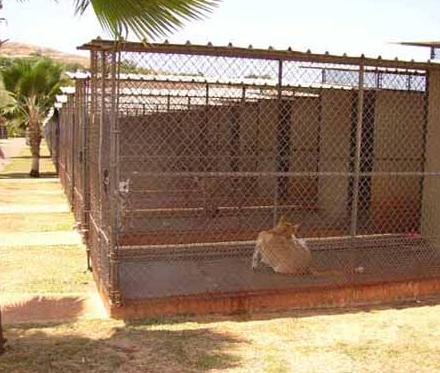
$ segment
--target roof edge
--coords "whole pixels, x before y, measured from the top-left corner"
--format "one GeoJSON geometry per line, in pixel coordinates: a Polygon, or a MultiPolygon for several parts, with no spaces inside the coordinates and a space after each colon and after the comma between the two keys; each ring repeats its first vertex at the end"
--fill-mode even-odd
{"type": "Polygon", "coordinates": [[[206,45],[196,45],[189,42],[182,44],[172,44],[166,41],[163,43],[152,43],[93,39],[93,40],[78,47],[79,50],[100,51],[120,51],[146,53],[165,53],[216,56],[261,59],[290,61],[297,61],[354,65],[359,65],[420,70],[435,69],[440,69],[440,64],[432,63],[429,59],[425,62],[407,61],[396,59],[382,59],[380,55],[376,58],[362,56],[333,55],[327,52],[323,54],[312,53],[309,49],[307,52],[297,51],[290,48],[286,50],[277,50],[271,47],[266,49],[247,47],[249,48],[237,47],[231,45],[225,46],[215,46],[210,43],[206,45]]]}

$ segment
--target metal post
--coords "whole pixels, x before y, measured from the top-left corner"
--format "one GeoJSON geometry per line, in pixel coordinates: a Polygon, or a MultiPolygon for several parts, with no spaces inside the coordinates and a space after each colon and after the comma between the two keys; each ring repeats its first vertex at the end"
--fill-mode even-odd
{"type": "Polygon", "coordinates": [[[105,107],[105,91],[106,87],[105,83],[106,79],[106,52],[102,50],[101,57],[101,105],[99,115],[99,137],[98,160],[98,170],[99,192],[99,215],[100,227],[104,226],[103,225],[103,211],[102,213],[103,205],[104,180],[103,169],[103,149],[104,129],[105,113],[104,115],[105,107]]]}
{"type": "Polygon", "coordinates": [[[59,159],[60,139],[60,112],[56,110],[55,117],[55,162],[56,172],[59,176],[59,159]]]}
{"type": "Polygon", "coordinates": [[[209,104],[209,83],[206,83],[206,92],[205,103],[207,107],[209,104]]]}
{"type": "Polygon", "coordinates": [[[76,162],[77,161],[76,154],[77,150],[75,144],[76,146],[76,140],[77,122],[76,103],[76,97],[77,93],[73,93],[70,98],[71,104],[70,103],[71,119],[71,142],[72,146],[71,161],[71,201],[72,209],[75,204],[75,186],[76,186],[75,182],[76,177],[75,175],[77,171],[76,162]]]}
{"type": "Polygon", "coordinates": [[[354,168],[353,191],[352,207],[351,216],[351,220],[350,235],[354,237],[357,233],[358,208],[359,194],[360,171],[361,157],[362,134],[363,116],[364,90],[364,65],[361,63],[359,71],[358,97],[357,108],[356,138],[355,149],[354,168]]]}
{"type": "MultiPolygon", "coordinates": [[[[278,213],[279,185],[279,177],[277,176],[274,190],[273,213],[273,224],[275,227],[276,223],[277,225],[279,212],[278,213]]],[[[282,87],[283,65],[283,61],[279,59],[278,64],[278,111],[282,110],[281,109],[282,95],[282,87]]],[[[275,158],[277,159],[279,154],[275,154],[275,158]]],[[[277,172],[279,172],[278,168],[278,164],[277,167],[277,172]]],[[[277,148],[275,151],[279,150],[278,149],[278,145],[277,148]]],[[[278,132],[277,134],[277,139],[278,137],[278,132]]]]}
{"type": "Polygon", "coordinates": [[[110,264],[109,277],[110,291],[110,298],[113,304],[119,305],[121,301],[119,287],[119,269],[118,246],[118,242],[120,227],[120,221],[119,184],[120,180],[119,169],[119,141],[118,118],[118,105],[119,101],[118,96],[119,90],[117,89],[119,72],[117,68],[120,64],[120,53],[116,45],[116,49],[112,52],[111,69],[111,120],[110,143],[110,220],[111,224],[110,241],[110,250],[109,254],[110,264]]]}
{"type": "Polygon", "coordinates": [[[206,83],[205,90],[205,105],[203,115],[203,121],[201,124],[201,141],[202,143],[201,152],[203,168],[203,171],[206,172],[212,171],[212,166],[210,162],[211,161],[209,157],[211,153],[209,147],[209,124],[208,126],[209,120],[209,102],[210,98],[209,97],[210,91],[209,83],[206,83]]]}
{"type": "MultiPolygon", "coordinates": [[[[90,97],[89,122],[87,126],[87,154],[88,158],[87,167],[87,187],[88,203],[87,220],[89,231],[86,236],[87,247],[89,248],[90,256],[88,257],[87,264],[89,270],[93,271],[93,260],[97,260],[97,258],[92,258],[91,250],[93,245],[90,239],[91,234],[91,225],[92,219],[96,219],[96,201],[94,201],[93,212],[92,209],[92,193],[96,195],[96,184],[89,176],[97,171],[92,169],[92,162],[96,162],[96,159],[91,160],[92,156],[95,157],[95,153],[96,139],[94,135],[95,128],[98,123],[96,123],[97,106],[97,100],[98,96],[97,91],[97,67],[98,53],[92,50],[90,56],[91,60],[90,67],[91,72],[90,83],[90,97]]],[[[99,173],[98,175],[98,181],[99,179],[99,173]]]]}
{"type": "MultiPolygon", "coordinates": [[[[88,168],[89,164],[88,139],[88,131],[90,123],[89,124],[87,116],[88,108],[88,96],[89,80],[81,80],[79,86],[81,88],[80,93],[79,116],[81,120],[81,141],[82,145],[81,148],[82,153],[81,162],[82,184],[83,203],[82,210],[82,224],[81,228],[85,242],[88,243],[89,225],[90,197],[89,186],[89,172],[88,168]]],[[[87,256],[87,268],[91,271],[90,247],[86,244],[87,256]]]]}

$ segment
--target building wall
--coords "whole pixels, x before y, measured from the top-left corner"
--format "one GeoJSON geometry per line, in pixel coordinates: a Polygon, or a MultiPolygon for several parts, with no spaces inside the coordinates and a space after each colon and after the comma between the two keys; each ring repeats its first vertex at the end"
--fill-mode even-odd
{"type": "MultiPolygon", "coordinates": [[[[377,91],[375,97],[374,120],[374,155],[373,172],[422,172],[424,139],[425,105],[425,98],[423,94],[416,92],[384,91],[377,91]]],[[[413,231],[418,229],[420,217],[421,191],[421,178],[416,176],[374,176],[371,181],[371,205],[372,229],[377,232],[394,233],[413,231]]]]}
{"type": "MultiPolygon", "coordinates": [[[[303,97],[295,97],[292,103],[292,108],[290,136],[291,150],[290,168],[292,172],[301,172],[310,173],[319,171],[320,143],[321,101],[319,96],[303,97]]],[[[297,203],[311,206],[317,204],[318,188],[318,180],[316,176],[312,177],[308,176],[298,176],[290,179],[289,190],[292,201],[297,203]]]]}
{"type": "MultiPolygon", "coordinates": [[[[352,107],[353,91],[329,89],[330,90],[323,90],[321,96],[321,118],[320,143],[319,172],[338,172],[345,173],[349,172],[350,160],[350,152],[352,121],[352,107]]],[[[323,217],[333,220],[344,219],[348,216],[348,194],[349,180],[347,176],[320,176],[319,181],[319,207],[323,217]]]]}
{"type": "MultiPolygon", "coordinates": [[[[303,234],[325,234],[343,235],[349,233],[351,210],[350,199],[352,195],[349,173],[353,167],[353,148],[358,94],[356,90],[322,89],[319,95],[291,97],[281,103],[277,99],[195,107],[188,110],[152,113],[144,116],[120,117],[122,162],[121,169],[122,178],[132,177],[128,208],[138,209],[177,209],[172,214],[181,215],[187,231],[206,223],[208,229],[226,227],[237,217],[252,213],[240,209],[252,206],[267,206],[258,212],[254,209],[255,221],[247,218],[246,228],[261,229],[262,220],[268,228],[272,223],[273,205],[280,205],[279,215],[287,211],[297,221],[304,222],[311,230],[303,234]],[[273,175],[241,177],[248,172],[275,173],[279,168],[277,153],[280,149],[278,132],[282,121],[286,126],[290,158],[287,165],[290,172],[306,172],[339,173],[339,175],[300,176],[287,178],[287,195],[279,196],[280,179],[273,175]],[[238,172],[240,177],[146,176],[142,172],[238,172]],[[240,210],[228,210],[228,216],[214,212],[220,207],[235,208],[240,210]],[[286,118],[279,118],[281,106],[286,118]],[[295,206],[296,212],[281,206],[295,206]],[[200,209],[183,213],[184,208],[200,209]]],[[[421,171],[424,141],[425,105],[424,96],[415,92],[383,91],[369,91],[371,105],[365,105],[364,122],[369,115],[374,131],[371,172],[406,171],[421,171]]],[[[359,233],[393,233],[417,230],[419,224],[421,183],[421,177],[374,176],[371,180],[368,211],[359,211],[359,233]]],[[[366,198],[365,189],[361,189],[360,199],[366,198]]],[[[142,224],[135,223],[136,229],[142,230],[142,224]]],[[[158,219],[155,230],[161,223],[158,219]]]]}

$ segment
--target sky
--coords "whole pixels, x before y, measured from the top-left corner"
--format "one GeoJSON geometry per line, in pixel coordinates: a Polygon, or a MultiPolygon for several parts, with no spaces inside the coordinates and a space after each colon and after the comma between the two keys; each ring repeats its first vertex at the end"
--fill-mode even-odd
{"type": "MultiPolygon", "coordinates": [[[[436,0],[280,0],[265,1],[256,0],[223,0],[218,7],[206,20],[187,23],[184,28],[166,38],[171,42],[184,42],[189,39],[193,44],[205,44],[209,41],[216,45],[226,45],[230,42],[237,46],[247,46],[251,44],[256,47],[283,49],[289,46],[296,50],[318,52],[328,51],[332,54],[346,54],[356,56],[363,54],[372,57],[380,55],[385,58],[393,58],[425,60],[429,57],[429,51],[423,48],[403,47],[392,43],[402,41],[440,40],[440,1],[436,0]]],[[[33,0],[23,3],[13,0],[3,0],[3,9],[0,14],[8,21],[0,26],[0,38],[54,48],[65,52],[83,54],[87,52],[77,52],[76,47],[97,36],[106,37],[92,11],[87,12],[83,17],[74,16],[73,1],[65,0],[33,0]]]]}

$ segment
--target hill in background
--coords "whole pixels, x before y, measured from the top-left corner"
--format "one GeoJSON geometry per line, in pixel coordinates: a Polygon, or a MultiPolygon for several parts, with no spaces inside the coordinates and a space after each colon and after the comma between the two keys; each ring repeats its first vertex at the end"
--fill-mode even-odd
{"type": "Polygon", "coordinates": [[[7,42],[0,47],[0,57],[19,58],[37,56],[41,56],[48,57],[60,63],[69,64],[81,64],[84,68],[88,68],[89,64],[89,58],[80,55],[64,53],[54,49],[37,46],[29,44],[14,42],[7,42]]]}

